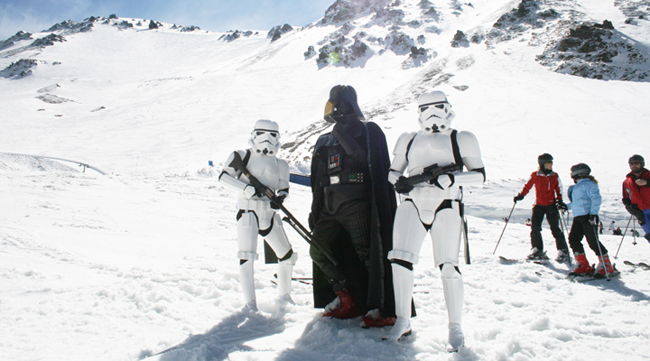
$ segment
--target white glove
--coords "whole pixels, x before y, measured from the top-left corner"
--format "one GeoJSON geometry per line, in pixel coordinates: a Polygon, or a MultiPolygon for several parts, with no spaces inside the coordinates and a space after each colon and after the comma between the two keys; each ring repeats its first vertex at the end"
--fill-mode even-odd
{"type": "Polygon", "coordinates": [[[255,187],[250,185],[247,185],[243,190],[244,193],[247,198],[250,199],[255,195],[256,191],[255,187]]]}

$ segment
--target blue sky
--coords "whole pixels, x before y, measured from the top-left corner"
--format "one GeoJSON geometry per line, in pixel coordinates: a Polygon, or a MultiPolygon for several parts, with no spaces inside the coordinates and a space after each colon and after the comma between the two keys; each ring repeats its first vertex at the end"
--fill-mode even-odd
{"type": "Polygon", "coordinates": [[[268,30],[274,26],[287,23],[293,26],[303,26],[319,19],[336,0],[164,0],[0,0],[0,40],[6,39],[20,30],[32,33],[42,31],[57,23],[67,20],[80,21],[91,16],[107,16],[114,14],[120,17],[150,19],[182,25],[194,25],[208,31],[247,30],[268,30]]]}

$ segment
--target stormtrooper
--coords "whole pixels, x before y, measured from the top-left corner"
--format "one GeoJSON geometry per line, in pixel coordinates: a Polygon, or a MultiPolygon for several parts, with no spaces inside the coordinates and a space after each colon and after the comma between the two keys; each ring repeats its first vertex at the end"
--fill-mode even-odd
{"type": "Polygon", "coordinates": [[[411,333],[410,317],[413,288],[413,265],[418,263],[420,248],[428,231],[433,242],[434,262],[441,271],[443,290],[449,318],[449,343],[446,351],[455,352],[465,344],[461,326],[464,293],[462,277],[459,268],[459,250],[463,225],[462,186],[482,184],[485,180],[485,171],[476,137],[470,132],[453,130],[449,125],[455,116],[445,94],[438,90],[418,96],[420,131],[401,134],[396,144],[388,178],[403,199],[396,212],[393,231],[393,249],[387,254],[392,266],[397,321],[384,339],[397,340],[411,333]],[[410,178],[403,176],[406,171],[410,178]],[[469,170],[463,172],[463,166],[469,170]]]}
{"type": "Polygon", "coordinates": [[[257,313],[257,307],[254,284],[254,261],[258,260],[257,247],[257,234],[263,237],[278,257],[278,280],[279,300],[285,303],[293,303],[290,296],[292,271],[297,259],[297,253],[294,253],[283,228],[280,216],[275,210],[276,204],[281,204],[288,195],[290,174],[287,162],[276,157],[279,146],[279,128],[276,122],[268,120],[257,120],[249,141],[250,149],[236,151],[231,153],[222,172],[219,177],[219,181],[239,191],[237,221],[238,250],[240,282],[244,297],[245,309],[257,313]],[[267,197],[262,189],[257,189],[241,171],[232,167],[237,152],[250,174],[275,193],[273,201],[267,197]]]}

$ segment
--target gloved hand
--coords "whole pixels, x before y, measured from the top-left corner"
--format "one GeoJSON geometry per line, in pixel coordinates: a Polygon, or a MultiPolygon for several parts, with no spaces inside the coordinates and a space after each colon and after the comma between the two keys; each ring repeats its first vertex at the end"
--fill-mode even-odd
{"type": "Polygon", "coordinates": [[[556,206],[559,210],[563,211],[567,211],[568,210],[568,206],[560,199],[556,199],[556,206]]]}
{"type": "Polygon", "coordinates": [[[244,193],[247,198],[250,199],[257,194],[257,191],[255,187],[251,185],[246,185],[246,186],[243,190],[244,193]]]}
{"type": "Polygon", "coordinates": [[[430,183],[435,185],[441,189],[446,189],[453,185],[455,181],[455,177],[451,174],[449,173],[445,173],[430,181],[430,183]]]}
{"type": "Polygon", "coordinates": [[[396,192],[402,194],[409,193],[414,187],[406,181],[407,178],[403,176],[400,176],[398,180],[395,183],[394,187],[396,192]]]}
{"type": "Polygon", "coordinates": [[[513,200],[515,203],[524,199],[524,197],[520,192],[518,195],[513,198],[513,200]]]}
{"type": "Polygon", "coordinates": [[[598,215],[594,215],[590,214],[588,215],[589,223],[597,227],[599,222],[598,215]]]}
{"type": "Polygon", "coordinates": [[[640,225],[644,225],[645,223],[645,217],[643,213],[644,212],[640,210],[636,204],[631,204],[631,203],[626,205],[626,210],[632,215],[636,217],[640,225]]]}
{"type": "Polygon", "coordinates": [[[274,197],[271,203],[271,208],[274,209],[280,209],[284,201],[287,196],[287,194],[281,194],[275,197],[274,197]]]}
{"type": "Polygon", "coordinates": [[[310,212],[309,216],[308,217],[308,225],[311,231],[313,232],[316,221],[316,217],[313,212],[310,212]]]}

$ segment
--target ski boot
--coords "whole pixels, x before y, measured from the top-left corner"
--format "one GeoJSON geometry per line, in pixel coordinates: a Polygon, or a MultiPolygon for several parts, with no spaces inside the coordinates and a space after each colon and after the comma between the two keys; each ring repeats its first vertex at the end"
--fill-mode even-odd
{"type": "Polygon", "coordinates": [[[545,252],[534,247],[531,251],[531,253],[527,256],[527,260],[534,261],[540,261],[547,260],[548,258],[545,252]]]}
{"type": "Polygon", "coordinates": [[[558,263],[564,263],[570,261],[570,257],[567,250],[558,250],[558,254],[555,260],[558,263]]]}
{"type": "Polygon", "coordinates": [[[589,263],[584,253],[575,253],[575,259],[577,264],[574,270],[567,275],[571,277],[586,276],[591,276],[593,272],[593,269],[589,263]]]}
{"type": "Polygon", "coordinates": [[[594,273],[594,278],[606,278],[614,276],[617,271],[615,269],[612,265],[610,261],[609,257],[606,253],[605,255],[598,257],[599,263],[594,273]]]}
{"type": "Polygon", "coordinates": [[[354,300],[346,288],[336,292],[338,298],[327,306],[323,315],[323,317],[328,317],[340,319],[347,319],[356,317],[360,315],[360,312],[356,306],[354,300]]]}

